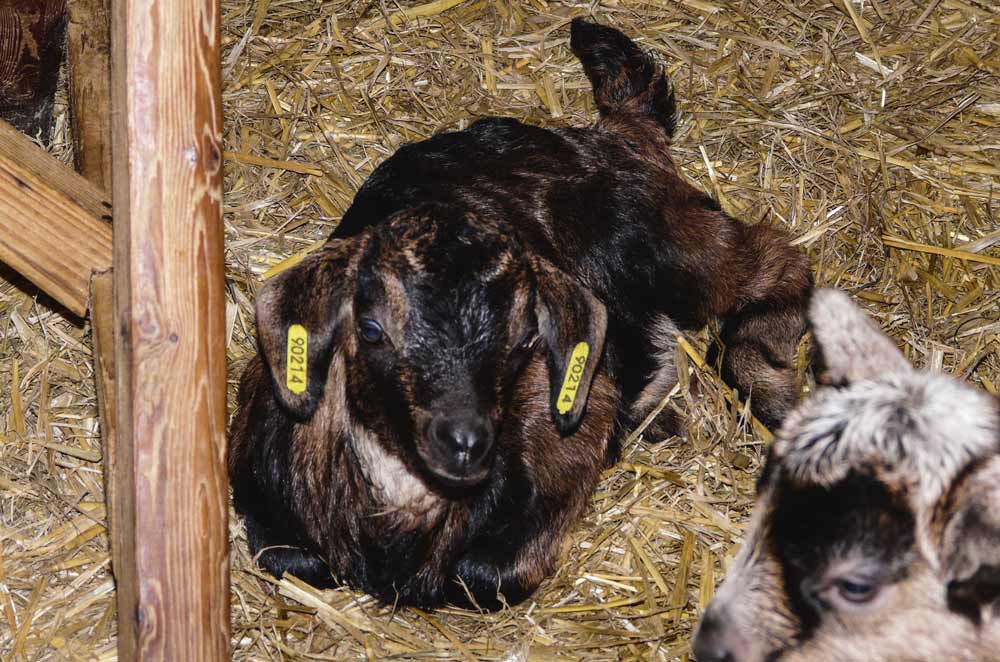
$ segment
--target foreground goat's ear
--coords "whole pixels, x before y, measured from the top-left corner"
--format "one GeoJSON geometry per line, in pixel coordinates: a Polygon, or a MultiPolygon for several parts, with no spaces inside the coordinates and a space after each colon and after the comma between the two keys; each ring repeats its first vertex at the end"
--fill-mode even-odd
{"type": "Polygon", "coordinates": [[[822,356],[822,362],[826,369],[826,380],[835,383],[847,383],[876,377],[885,373],[910,371],[912,368],[894,344],[862,310],[842,291],[831,289],[818,289],[813,293],[809,315],[814,335],[822,356]]]}
{"type": "Polygon", "coordinates": [[[943,518],[940,542],[941,563],[947,584],[949,606],[954,610],[965,613],[978,622],[984,611],[1000,610],[1000,455],[993,455],[977,463],[955,484],[943,499],[943,506],[938,516],[943,518]]]}
{"type": "Polygon", "coordinates": [[[274,391],[283,407],[295,418],[303,420],[312,415],[322,395],[340,323],[346,314],[344,304],[352,292],[346,281],[346,270],[356,240],[338,240],[328,242],[297,265],[279,273],[267,281],[259,291],[256,303],[258,335],[264,358],[273,381],[274,391]]]}
{"type": "Polygon", "coordinates": [[[538,284],[535,310],[540,334],[548,347],[547,360],[550,379],[552,413],[557,427],[564,436],[577,428],[584,413],[589,392],[602,353],[607,324],[606,308],[590,291],[546,260],[535,257],[534,268],[538,284]]]}

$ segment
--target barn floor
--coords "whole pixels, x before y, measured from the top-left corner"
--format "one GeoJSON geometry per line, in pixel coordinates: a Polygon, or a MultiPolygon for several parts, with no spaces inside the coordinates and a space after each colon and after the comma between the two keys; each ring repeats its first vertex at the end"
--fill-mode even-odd
{"type": "MultiPolygon", "coordinates": [[[[621,28],[661,57],[676,84],[681,117],[674,155],[683,172],[740,219],[785,227],[812,259],[818,284],[846,288],[865,304],[917,365],[941,369],[996,393],[1000,382],[1000,107],[1000,8],[990,1],[892,0],[782,2],[706,0],[623,0],[602,2],[223,0],[224,75],[230,403],[239,372],[254,352],[252,300],[266,269],[329,234],[365,177],[399,145],[493,114],[513,115],[539,125],[586,124],[595,118],[588,85],[567,47],[569,18],[584,14],[621,28]]],[[[262,577],[250,562],[241,525],[231,520],[234,660],[686,660],[690,633],[739,543],[752,505],[753,485],[770,433],[730,404],[711,370],[699,365],[707,336],[701,334],[680,352],[682,386],[670,404],[688,417],[686,439],[629,438],[623,462],[607,474],[558,571],[527,604],[496,614],[385,609],[346,589],[322,592],[296,582],[262,577]]],[[[0,287],[0,660],[115,660],[114,594],[109,564],[88,327],[66,317],[15,275],[2,270],[0,287]]],[[[48,148],[69,160],[68,122],[62,112],[48,148]]]]}

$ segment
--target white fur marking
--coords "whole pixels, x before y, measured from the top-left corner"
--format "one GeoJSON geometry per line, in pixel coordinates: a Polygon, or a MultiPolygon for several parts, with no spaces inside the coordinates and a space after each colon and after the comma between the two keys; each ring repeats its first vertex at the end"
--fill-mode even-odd
{"type": "Polygon", "coordinates": [[[440,506],[440,497],[431,492],[420,478],[409,471],[402,461],[386,451],[372,434],[355,426],[351,433],[353,447],[359,459],[360,469],[372,486],[374,496],[389,509],[408,511],[416,516],[429,515],[440,506]]]}

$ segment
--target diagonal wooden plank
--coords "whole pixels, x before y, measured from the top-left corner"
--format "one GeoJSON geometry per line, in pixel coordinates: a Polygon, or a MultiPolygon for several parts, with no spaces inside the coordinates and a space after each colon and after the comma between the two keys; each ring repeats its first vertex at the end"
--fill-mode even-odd
{"type": "Polygon", "coordinates": [[[99,189],[36,145],[7,123],[0,122],[0,260],[13,268],[76,315],[83,316],[87,309],[91,272],[110,268],[112,255],[111,204],[99,189]]]}

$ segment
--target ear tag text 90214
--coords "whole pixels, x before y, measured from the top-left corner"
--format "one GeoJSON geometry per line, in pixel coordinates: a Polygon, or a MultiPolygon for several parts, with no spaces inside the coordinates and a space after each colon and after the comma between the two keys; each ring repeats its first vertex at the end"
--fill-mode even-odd
{"type": "Polygon", "coordinates": [[[575,347],[571,355],[565,374],[562,386],[558,396],[556,406],[559,414],[564,415],[572,409],[581,383],[589,353],[589,345],[585,342],[579,342],[575,347]]]}
{"type": "Polygon", "coordinates": [[[302,325],[296,324],[289,327],[287,337],[286,384],[288,390],[295,394],[302,394],[307,389],[308,369],[307,359],[308,355],[308,333],[302,325]]]}

